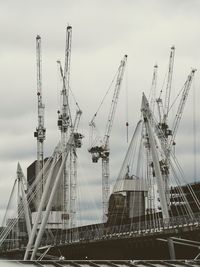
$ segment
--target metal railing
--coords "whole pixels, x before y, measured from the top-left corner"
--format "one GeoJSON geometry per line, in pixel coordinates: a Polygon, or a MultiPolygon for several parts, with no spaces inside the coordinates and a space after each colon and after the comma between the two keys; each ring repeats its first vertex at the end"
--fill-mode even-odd
{"type": "MultiPolygon", "coordinates": [[[[187,215],[181,216],[172,217],[167,219],[158,218],[155,222],[154,220],[138,222],[122,225],[108,226],[104,226],[104,224],[88,225],[90,226],[79,227],[67,230],[62,230],[60,229],[55,232],[51,232],[51,239],[48,234],[44,235],[42,239],[41,246],[49,246],[47,245],[55,246],[63,244],[69,244],[93,242],[102,240],[127,238],[138,237],[145,235],[154,235],[158,233],[162,234],[168,231],[172,231],[176,229],[190,226],[190,230],[194,225],[195,229],[200,225],[200,213],[195,213],[193,218],[187,215]]],[[[28,241],[27,237],[20,240],[14,240],[9,238],[5,240],[3,245],[0,249],[4,251],[7,250],[12,250],[26,247],[28,241]]]]}

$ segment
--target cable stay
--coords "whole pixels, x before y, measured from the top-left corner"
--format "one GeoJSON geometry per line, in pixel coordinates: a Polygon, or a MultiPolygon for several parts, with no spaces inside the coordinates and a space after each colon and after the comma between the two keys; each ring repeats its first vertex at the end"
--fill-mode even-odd
{"type": "MultiPolygon", "coordinates": [[[[170,152],[168,166],[165,165],[165,148],[161,139],[161,133],[159,128],[155,129],[157,124],[149,107],[150,106],[145,96],[143,94],[142,107],[141,111],[144,117],[138,122],[127,152],[112,192],[111,199],[109,206],[109,219],[110,224],[119,225],[121,221],[122,229],[125,222],[128,224],[131,221],[133,229],[137,221],[137,227],[144,229],[151,227],[154,229],[160,229],[161,218],[164,225],[170,222],[177,222],[179,217],[186,224],[191,221],[198,221],[198,216],[195,216],[195,210],[197,214],[200,210],[200,202],[196,196],[192,187],[190,184],[183,186],[186,182],[185,176],[173,152],[170,152]],[[170,192],[166,191],[165,181],[164,176],[170,171],[168,182],[170,186],[170,192]]],[[[165,138],[164,133],[162,138],[165,138]]]]}

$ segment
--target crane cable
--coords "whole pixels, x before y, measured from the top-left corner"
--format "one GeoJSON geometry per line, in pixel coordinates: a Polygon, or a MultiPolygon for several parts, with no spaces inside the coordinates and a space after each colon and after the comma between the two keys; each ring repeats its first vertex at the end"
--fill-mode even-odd
{"type": "Polygon", "coordinates": [[[97,116],[97,114],[101,108],[104,102],[106,97],[111,89],[112,86],[115,80],[120,69],[120,66],[117,71],[114,76],[114,77],[111,82],[108,88],[108,89],[105,94],[101,102],[100,103],[100,104],[90,123],[91,124],[93,124],[94,121],[96,116],[97,116]]]}
{"type": "Polygon", "coordinates": [[[194,167],[193,165],[194,171],[193,169],[194,175],[193,173],[194,178],[194,182],[196,182],[197,176],[197,144],[196,127],[196,94],[195,79],[193,82],[193,106],[192,104],[193,110],[193,145],[194,161],[194,167]]]}

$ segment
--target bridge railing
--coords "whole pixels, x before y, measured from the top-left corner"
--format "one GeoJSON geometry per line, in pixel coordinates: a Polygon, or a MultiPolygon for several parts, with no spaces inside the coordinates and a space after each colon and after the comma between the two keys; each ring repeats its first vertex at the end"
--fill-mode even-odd
{"type": "MultiPolygon", "coordinates": [[[[200,225],[200,213],[196,214],[195,213],[193,218],[187,215],[173,217],[165,220],[161,218],[158,219],[157,222],[153,221],[147,221],[132,223],[131,224],[114,226],[106,227],[100,231],[99,230],[85,229],[85,231],[79,233],[79,241],[87,241],[98,240],[108,238],[117,238],[122,236],[122,235],[126,236],[130,236],[134,234],[138,235],[146,233],[163,232],[167,230],[167,229],[171,229],[191,225],[200,225]]],[[[71,242],[73,242],[73,238],[72,237],[71,242]]]]}
{"type": "MultiPolygon", "coordinates": [[[[41,246],[52,245],[68,244],[84,242],[92,242],[98,240],[113,239],[120,238],[124,237],[125,238],[136,236],[152,234],[158,232],[164,232],[169,229],[178,228],[188,226],[196,225],[200,225],[200,213],[195,213],[193,217],[188,216],[188,215],[172,217],[166,220],[159,218],[155,221],[155,220],[136,222],[124,225],[106,226],[104,224],[100,224],[92,225],[65,230],[59,230],[50,234],[46,234],[42,239],[41,246]]],[[[10,235],[6,241],[1,249],[4,250],[10,250],[14,249],[21,247],[25,247],[27,242],[25,239],[21,240],[13,240],[10,235]]]]}

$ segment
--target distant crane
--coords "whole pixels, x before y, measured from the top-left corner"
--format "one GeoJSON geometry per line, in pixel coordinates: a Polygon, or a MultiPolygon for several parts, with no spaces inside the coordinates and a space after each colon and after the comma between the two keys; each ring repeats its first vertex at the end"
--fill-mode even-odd
{"type": "Polygon", "coordinates": [[[171,129],[170,130],[166,122],[164,127],[163,128],[163,124],[159,123],[156,127],[158,127],[156,131],[159,139],[160,139],[162,147],[163,150],[165,155],[165,159],[161,162],[160,163],[162,166],[163,175],[165,183],[165,186],[166,196],[169,204],[169,184],[168,186],[169,180],[169,173],[170,155],[173,145],[175,145],[175,139],[180,122],[183,112],[184,107],[186,103],[189,92],[193,79],[196,69],[192,69],[186,80],[182,89],[181,99],[180,100],[177,111],[174,118],[171,129]]]}
{"type": "MultiPolygon", "coordinates": [[[[109,181],[109,153],[110,155],[109,140],[111,131],[113,123],[117,105],[120,90],[124,72],[127,59],[127,55],[125,55],[119,66],[118,71],[115,88],[110,109],[106,126],[105,134],[104,136],[102,145],[98,146],[91,146],[88,150],[92,155],[92,160],[94,163],[98,162],[99,158],[103,159],[102,160],[102,196],[103,216],[103,222],[107,221],[106,220],[106,215],[108,211],[108,202],[110,190],[109,181]]],[[[90,125],[93,129],[95,126],[94,120],[96,116],[96,113],[90,123],[90,125]]]]}
{"type": "MultiPolygon", "coordinates": [[[[35,132],[34,133],[34,137],[38,138],[37,139],[37,158],[36,173],[36,177],[40,171],[41,171],[43,167],[44,155],[43,149],[45,137],[46,130],[44,126],[44,109],[45,107],[42,101],[42,73],[41,54],[41,37],[37,34],[36,41],[36,52],[37,72],[37,89],[38,109],[38,125],[35,132]]],[[[39,201],[40,201],[44,185],[43,182],[43,176],[42,178],[42,186],[38,193],[38,195],[36,198],[36,204],[37,206],[39,201]]]]}
{"type": "Polygon", "coordinates": [[[184,107],[186,103],[193,79],[194,75],[196,71],[196,69],[192,69],[189,75],[188,76],[186,81],[183,87],[181,98],[178,107],[177,112],[174,119],[172,127],[172,131],[169,142],[168,143],[168,151],[170,152],[172,148],[173,145],[175,145],[175,139],[180,122],[183,112],[184,107]]]}
{"type": "Polygon", "coordinates": [[[73,130],[73,136],[74,140],[71,144],[71,147],[69,153],[69,172],[67,169],[67,161],[65,164],[63,176],[64,185],[63,188],[63,208],[66,213],[64,227],[74,227],[76,224],[75,218],[76,208],[76,204],[77,168],[77,161],[76,148],[80,148],[82,144],[81,139],[82,141],[83,135],[77,132],[80,119],[82,112],[79,107],[77,103],[76,104],[78,108],[74,122],[73,122],[70,109],[69,102],[69,96],[70,84],[69,86],[70,78],[70,67],[71,53],[72,31],[72,27],[67,25],[66,36],[65,61],[64,72],[60,61],[57,61],[59,67],[60,73],[62,80],[62,86],[63,86],[61,94],[62,98],[62,104],[61,111],[58,111],[58,126],[61,132],[61,145],[64,152],[66,148],[67,139],[73,130]]]}
{"type": "Polygon", "coordinates": [[[163,102],[160,96],[157,100],[156,100],[158,108],[159,120],[160,127],[162,128],[164,135],[165,133],[166,139],[171,133],[171,131],[170,131],[167,123],[169,110],[170,100],[172,83],[173,71],[174,64],[175,48],[176,47],[172,46],[171,49],[170,53],[168,70],[167,81],[165,96],[164,102],[164,106],[163,107],[163,102]]]}
{"type": "MultiPolygon", "coordinates": [[[[69,135],[69,129],[72,124],[70,111],[68,99],[69,91],[70,68],[71,50],[72,28],[71,26],[67,26],[66,31],[66,37],[65,58],[65,64],[64,73],[63,71],[60,64],[61,75],[63,80],[63,87],[61,93],[62,98],[61,111],[58,111],[58,126],[61,132],[61,146],[63,151],[65,151],[67,142],[67,139],[69,135]]],[[[63,226],[65,227],[69,227],[70,211],[70,203],[69,199],[70,191],[70,178],[69,173],[67,170],[67,162],[65,162],[65,165],[63,171],[63,211],[65,215],[64,214],[63,226]]]]}
{"type": "MultiPolygon", "coordinates": [[[[168,140],[169,136],[173,133],[172,132],[169,128],[168,123],[168,118],[170,103],[171,92],[172,84],[173,71],[174,65],[175,48],[176,47],[172,46],[170,52],[169,62],[168,69],[167,82],[166,86],[164,102],[164,106],[163,107],[163,102],[161,97],[160,97],[156,100],[158,108],[159,124],[158,124],[163,133],[165,137],[162,141],[162,145],[163,145],[165,151],[167,150],[168,140]]],[[[168,156],[166,153],[166,158],[164,164],[166,168],[162,168],[165,169],[165,173],[163,173],[163,178],[165,182],[165,189],[167,198],[169,204],[169,168],[168,163],[169,161],[168,156]]]]}

